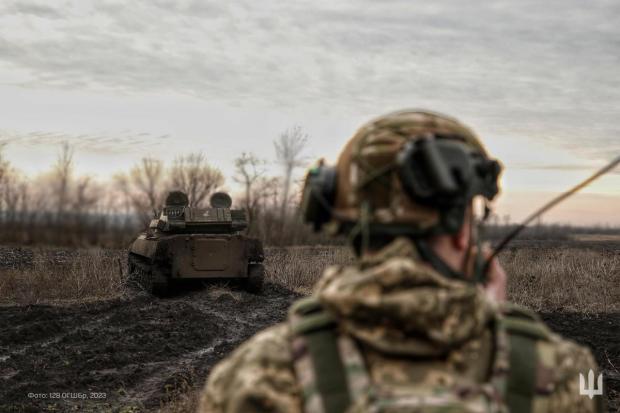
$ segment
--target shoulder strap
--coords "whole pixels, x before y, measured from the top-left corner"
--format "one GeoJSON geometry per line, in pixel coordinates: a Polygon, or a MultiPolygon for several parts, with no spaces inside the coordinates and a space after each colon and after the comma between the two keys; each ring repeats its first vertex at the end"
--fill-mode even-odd
{"type": "Polygon", "coordinates": [[[296,373],[301,379],[304,393],[306,412],[316,411],[323,413],[337,413],[345,411],[351,402],[345,369],[338,346],[335,320],[321,305],[315,297],[309,297],[294,303],[289,316],[294,340],[294,353],[296,373]]]}
{"type": "Polygon", "coordinates": [[[506,401],[511,412],[532,413],[535,398],[540,396],[537,392],[537,382],[540,362],[539,357],[538,345],[539,341],[549,341],[549,331],[535,313],[521,307],[509,306],[502,320],[503,326],[508,334],[510,351],[509,358],[509,372],[506,391],[506,401]]]}

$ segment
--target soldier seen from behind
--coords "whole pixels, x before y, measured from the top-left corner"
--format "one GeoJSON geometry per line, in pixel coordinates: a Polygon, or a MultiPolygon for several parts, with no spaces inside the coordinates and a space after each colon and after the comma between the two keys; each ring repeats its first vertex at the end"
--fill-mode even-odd
{"type": "Polygon", "coordinates": [[[456,120],[439,114],[419,111],[404,111],[383,116],[363,126],[345,146],[334,168],[320,164],[307,175],[303,204],[305,218],[317,228],[348,236],[358,258],[354,265],[328,267],[311,296],[294,303],[287,321],[258,333],[213,369],[201,398],[200,412],[244,413],[249,412],[352,412],[601,412],[602,396],[591,398],[579,394],[579,373],[599,372],[590,350],[552,333],[532,311],[506,302],[506,275],[496,259],[485,265],[485,260],[490,254],[478,237],[475,203],[488,203],[497,195],[500,164],[491,159],[475,134],[456,120]]]}

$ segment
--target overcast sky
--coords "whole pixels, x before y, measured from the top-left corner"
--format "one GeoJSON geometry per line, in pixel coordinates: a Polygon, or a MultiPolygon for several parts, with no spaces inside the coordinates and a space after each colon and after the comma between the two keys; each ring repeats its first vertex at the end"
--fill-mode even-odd
{"type": "MultiPolygon", "coordinates": [[[[504,200],[498,204],[500,212],[523,218],[537,203],[577,182],[620,153],[620,3],[612,0],[490,1],[283,1],[65,1],[1,0],[0,5],[0,142],[8,143],[4,150],[14,165],[30,174],[40,173],[52,164],[63,140],[75,146],[78,171],[104,179],[115,172],[127,169],[142,156],[156,156],[168,161],[183,153],[203,151],[210,161],[230,176],[233,159],[245,150],[273,159],[272,141],[283,129],[298,124],[311,135],[307,156],[335,159],[340,148],[362,123],[384,113],[402,108],[424,108],[446,112],[472,126],[484,139],[491,153],[505,163],[504,200]]],[[[577,223],[620,223],[620,175],[616,172],[593,185],[580,198],[568,202],[546,218],[550,221],[571,221],[577,223]]]]}

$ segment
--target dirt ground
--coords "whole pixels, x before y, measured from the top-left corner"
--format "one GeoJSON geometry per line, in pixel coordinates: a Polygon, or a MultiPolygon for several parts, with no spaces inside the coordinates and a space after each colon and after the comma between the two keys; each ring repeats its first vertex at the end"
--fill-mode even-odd
{"type": "Polygon", "coordinates": [[[571,339],[592,349],[599,365],[603,370],[605,392],[607,396],[609,412],[620,412],[620,313],[607,313],[589,316],[578,313],[544,313],[540,315],[551,329],[571,339]]]}
{"type": "MultiPolygon", "coordinates": [[[[213,365],[245,339],[264,327],[282,320],[290,303],[297,295],[271,283],[262,297],[240,292],[215,289],[191,292],[185,295],[164,299],[156,299],[142,296],[129,299],[68,306],[21,306],[0,308],[0,412],[79,411],[120,411],[131,412],[155,410],[180,394],[201,385],[213,365]],[[31,394],[45,394],[47,398],[34,398],[31,394]],[[56,392],[65,399],[53,399],[56,392]]],[[[592,348],[600,364],[604,366],[612,412],[617,410],[620,387],[620,343],[617,338],[620,327],[620,314],[592,316],[566,313],[542,315],[553,329],[592,348]]]]}
{"type": "MultiPolygon", "coordinates": [[[[213,365],[258,330],[284,319],[289,305],[300,295],[274,283],[268,283],[264,293],[258,296],[239,291],[216,287],[182,293],[162,300],[140,294],[121,298],[56,305],[0,305],[0,412],[54,412],[77,411],[133,412],[156,411],[200,388],[213,365]]],[[[603,367],[610,412],[620,411],[620,314],[612,312],[601,313],[547,312],[541,315],[554,330],[592,348],[599,363],[603,367]]],[[[32,267],[37,257],[27,248],[0,248],[0,268],[32,267]]],[[[295,254],[291,263],[284,265],[284,258],[277,266],[284,274],[272,274],[272,278],[286,284],[286,275],[309,272],[308,263],[295,254]]],[[[46,265],[64,265],[72,260],[70,254],[58,251],[45,255],[46,265]]],[[[336,257],[318,258],[332,262],[336,257]]],[[[115,258],[105,262],[112,265],[116,262],[115,258]]],[[[279,258],[272,250],[271,259],[279,258]]],[[[617,248],[613,248],[610,253],[617,254],[617,248]]]]}
{"type": "Polygon", "coordinates": [[[287,308],[298,295],[269,283],[263,296],[221,289],[195,291],[176,297],[161,299],[141,296],[130,299],[66,306],[35,305],[31,306],[0,307],[0,412],[85,411],[118,411],[133,412],[154,410],[187,390],[201,385],[214,364],[256,331],[279,321],[285,316],[287,308]],[[64,400],[54,399],[57,392],[64,400]]]}

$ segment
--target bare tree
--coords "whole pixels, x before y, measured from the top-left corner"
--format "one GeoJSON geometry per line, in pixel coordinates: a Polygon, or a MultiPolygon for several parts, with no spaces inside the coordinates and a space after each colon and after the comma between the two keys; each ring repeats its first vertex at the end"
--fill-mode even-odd
{"type": "Polygon", "coordinates": [[[4,159],[3,152],[4,148],[6,144],[4,143],[0,143],[0,185],[2,182],[7,170],[10,168],[10,164],[4,159]]]}
{"type": "Polygon", "coordinates": [[[184,191],[188,196],[191,205],[197,207],[201,207],[209,194],[224,183],[224,177],[219,169],[209,165],[203,153],[196,153],[183,156],[176,158],[170,171],[170,175],[173,187],[184,191]]]}
{"type": "Polygon", "coordinates": [[[2,211],[4,205],[3,204],[5,200],[5,194],[7,191],[8,184],[7,179],[10,170],[10,166],[9,162],[5,160],[3,154],[3,150],[6,144],[2,143],[4,144],[0,144],[0,211],[2,211]]]}
{"type": "Polygon", "coordinates": [[[28,186],[22,174],[9,163],[3,156],[4,143],[0,143],[0,233],[6,240],[19,241],[21,233],[21,227],[26,217],[28,202],[28,186]]]}
{"type": "Polygon", "coordinates": [[[0,189],[0,211],[4,212],[2,218],[8,222],[10,222],[14,220],[19,209],[21,179],[20,178],[17,171],[11,169],[7,162],[4,166],[0,165],[0,189]]]}
{"type": "Polygon", "coordinates": [[[70,188],[73,171],[73,149],[66,141],[61,145],[61,149],[52,173],[53,181],[54,196],[56,197],[56,211],[58,218],[64,213],[69,200],[71,187],[70,188]]]}
{"type": "Polygon", "coordinates": [[[241,156],[235,159],[235,174],[232,179],[243,186],[244,190],[244,195],[242,202],[248,216],[248,221],[250,229],[254,223],[257,213],[257,208],[259,200],[255,191],[257,182],[261,179],[265,172],[263,167],[265,162],[259,159],[254,155],[250,153],[243,152],[241,156]]]}
{"type": "Polygon", "coordinates": [[[99,197],[90,177],[84,176],[78,179],[75,185],[75,192],[73,202],[75,211],[79,213],[90,212],[97,203],[99,197]]]}
{"type": "Polygon", "coordinates": [[[163,175],[163,165],[162,161],[152,158],[143,158],[140,162],[131,169],[129,177],[130,189],[130,198],[134,207],[138,212],[143,214],[147,211],[156,214],[160,203],[163,175]]]}
{"type": "Polygon", "coordinates": [[[13,171],[9,171],[4,174],[2,181],[2,198],[0,202],[3,204],[5,213],[6,213],[5,218],[10,221],[14,220],[20,206],[21,192],[21,186],[22,186],[16,173],[10,173],[13,171]]]}
{"type": "Polygon", "coordinates": [[[295,169],[304,165],[304,159],[302,155],[308,140],[308,135],[302,130],[300,126],[295,126],[284,131],[274,143],[277,161],[281,166],[283,170],[282,189],[280,209],[280,219],[283,225],[286,219],[288,206],[290,201],[290,193],[293,180],[293,176],[295,169]]]}
{"type": "Polygon", "coordinates": [[[109,208],[113,211],[117,212],[121,212],[122,226],[127,229],[132,229],[137,224],[135,220],[136,217],[143,223],[147,222],[150,217],[145,210],[141,210],[137,209],[134,200],[129,176],[124,173],[117,173],[112,177],[112,181],[107,191],[109,208]]]}
{"type": "Polygon", "coordinates": [[[133,202],[131,194],[130,184],[128,175],[124,173],[116,173],[112,178],[112,188],[115,192],[119,192],[122,196],[117,197],[120,199],[112,200],[111,203],[121,210],[124,214],[129,215],[131,211],[133,206],[133,202]]]}
{"type": "Polygon", "coordinates": [[[278,197],[281,184],[280,178],[275,177],[260,177],[253,187],[252,195],[254,202],[254,208],[256,217],[254,226],[257,234],[263,237],[270,237],[270,239],[280,239],[283,232],[282,223],[278,218],[278,211],[279,201],[278,197]]]}
{"type": "Polygon", "coordinates": [[[0,208],[1,212],[0,217],[1,233],[5,239],[19,242],[22,241],[24,225],[26,224],[28,209],[28,185],[21,175],[17,170],[10,168],[4,172],[0,185],[1,189],[0,208]]]}

